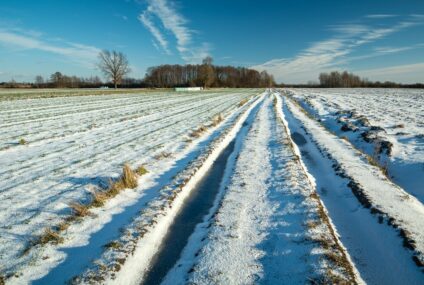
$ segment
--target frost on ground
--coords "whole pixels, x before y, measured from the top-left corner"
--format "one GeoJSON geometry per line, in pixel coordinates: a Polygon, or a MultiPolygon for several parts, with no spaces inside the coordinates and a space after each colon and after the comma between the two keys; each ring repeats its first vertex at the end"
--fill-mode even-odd
{"type": "MultiPolygon", "coordinates": [[[[390,118],[384,115],[379,130],[379,115],[372,117],[373,102],[361,117],[340,99],[331,100],[324,89],[310,97],[301,90],[278,93],[250,89],[192,93],[173,95],[162,93],[83,96],[73,97],[51,94],[53,98],[34,99],[35,94],[27,94],[21,99],[0,96],[0,247],[0,285],[5,275],[7,284],[61,284],[65,283],[140,284],[156,261],[157,253],[174,245],[163,242],[179,214],[185,209],[185,201],[196,189],[196,184],[208,175],[221,153],[228,151],[225,168],[217,178],[221,182],[202,222],[187,231],[188,241],[179,238],[181,246],[162,276],[164,284],[301,284],[310,283],[329,284],[376,283],[419,284],[423,279],[422,270],[424,247],[424,207],[418,199],[397,185],[397,164],[409,163],[410,155],[422,156],[419,142],[422,123],[414,120],[422,115],[404,115],[404,120],[414,125],[396,126],[415,134],[416,141],[396,139],[387,131],[390,118]],[[90,208],[87,215],[76,215],[70,206],[74,201],[85,205],[93,200],[93,191],[104,191],[111,179],[116,180],[125,161],[133,168],[143,165],[149,172],[139,169],[143,175],[137,178],[138,186],[123,189],[100,207],[90,208]],[[29,241],[43,234],[50,242],[30,245],[29,241]],[[389,160],[389,174],[394,176],[394,183],[388,178],[380,165],[389,160]],[[375,159],[370,159],[376,143],[381,143],[375,159]],[[67,221],[66,229],[57,229],[67,221]]],[[[412,101],[390,98],[407,106],[412,101]]],[[[349,104],[359,104],[357,99],[350,99],[349,104]]]]}
{"type": "Polygon", "coordinates": [[[359,88],[357,89],[292,89],[288,92],[308,111],[318,119],[328,128],[338,135],[351,141],[355,146],[369,154],[387,172],[391,179],[412,195],[424,203],[424,89],[373,89],[359,88]]]}
{"type": "Polygon", "coordinates": [[[194,243],[194,237],[180,260],[166,278],[164,284],[252,284],[256,283],[277,284],[304,284],[308,282],[356,282],[350,262],[330,231],[331,226],[323,221],[319,207],[314,190],[291,146],[282,124],[277,120],[272,102],[272,97],[268,97],[262,106],[255,121],[244,142],[229,183],[225,189],[224,196],[214,217],[207,224],[197,228],[198,233],[203,232],[206,237],[194,243]],[[195,255],[190,254],[198,247],[195,255]],[[186,266],[192,264],[191,268],[186,266]]]}
{"type": "Polygon", "coordinates": [[[176,215],[184,205],[184,201],[204,174],[210,167],[219,154],[234,138],[252,111],[262,100],[265,94],[246,104],[248,108],[237,114],[217,137],[202,148],[197,157],[192,160],[187,167],[176,174],[170,183],[166,185],[160,190],[160,194],[156,199],[152,199],[127,227],[122,229],[123,234],[117,242],[123,246],[116,249],[112,248],[106,250],[99,259],[95,260],[93,266],[74,279],[74,283],[89,283],[94,281],[115,284],[139,284],[148,270],[156,252],[160,249],[163,240],[176,215]]]}
{"type": "Polygon", "coordinates": [[[359,201],[364,207],[369,208],[371,212],[379,217],[381,224],[384,220],[395,228],[399,228],[405,247],[414,251],[411,255],[418,266],[422,266],[424,259],[424,234],[422,229],[424,229],[424,205],[414,197],[410,195],[397,185],[391,182],[382,172],[378,167],[371,165],[361,152],[357,150],[351,145],[330,132],[318,122],[310,117],[298,106],[292,101],[286,97],[286,104],[291,113],[311,137],[314,142],[325,156],[333,159],[336,170],[341,176],[347,177],[350,181],[348,185],[359,201]]]}
{"type": "Polygon", "coordinates": [[[173,95],[162,93],[144,95],[130,94],[122,95],[66,97],[18,100],[0,100],[0,126],[1,130],[0,151],[0,213],[0,262],[2,275],[14,275],[22,282],[39,278],[67,257],[65,251],[57,251],[53,245],[27,250],[31,240],[44,233],[45,229],[59,224],[72,213],[69,205],[74,202],[85,203],[91,199],[93,190],[106,187],[110,179],[116,179],[124,162],[129,162],[132,166],[145,165],[150,171],[136,191],[126,191],[113,199],[103,208],[92,212],[100,218],[86,217],[93,222],[70,227],[64,231],[64,248],[77,247],[88,243],[91,234],[98,231],[112,220],[112,215],[119,213],[139,199],[142,190],[152,186],[154,180],[161,172],[174,166],[173,161],[194,147],[190,134],[200,126],[209,124],[216,115],[229,116],[239,109],[238,102],[258,93],[258,90],[244,90],[240,92],[207,92],[173,95]],[[40,270],[26,270],[28,264],[38,265],[40,270]],[[22,138],[26,143],[19,143],[22,138]]]}

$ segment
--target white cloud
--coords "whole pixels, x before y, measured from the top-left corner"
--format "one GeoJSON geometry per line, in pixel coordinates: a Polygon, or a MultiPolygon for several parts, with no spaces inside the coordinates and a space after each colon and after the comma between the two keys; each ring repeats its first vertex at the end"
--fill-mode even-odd
{"type": "Polygon", "coordinates": [[[359,46],[382,39],[393,33],[403,30],[410,27],[422,24],[422,22],[410,20],[411,21],[402,21],[392,26],[383,28],[376,28],[371,26],[360,24],[351,24],[330,26],[330,30],[336,33],[334,36],[328,39],[313,43],[307,48],[292,58],[273,59],[262,64],[251,66],[259,71],[266,70],[273,74],[277,81],[289,83],[303,83],[309,80],[315,80],[320,72],[327,71],[332,68],[342,68],[350,61],[362,59],[377,55],[381,55],[408,50],[410,47],[394,48],[382,48],[371,54],[353,57],[349,57],[355,50],[359,46]]]}
{"type": "Polygon", "coordinates": [[[371,15],[367,15],[366,18],[377,19],[390,18],[395,17],[398,15],[388,14],[369,14],[371,15]]]}
{"type": "Polygon", "coordinates": [[[167,54],[171,54],[171,53],[168,48],[168,42],[160,31],[154,24],[150,19],[149,15],[146,11],[139,15],[139,19],[144,25],[151,33],[162,48],[167,54]]]}
{"type": "Polygon", "coordinates": [[[353,71],[362,77],[366,77],[371,80],[376,81],[376,80],[383,81],[390,81],[406,83],[424,83],[424,62],[419,63],[404,65],[400,65],[388,67],[363,70],[359,70],[353,71]]]}
{"type": "Polygon", "coordinates": [[[92,67],[94,62],[97,58],[100,49],[94,47],[76,43],[64,42],[59,45],[56,43],[54,44],[48,41],[40,39],[38,36],[33,36],[13,31],[0,30],[0,44],[11,48],[28,49],[40,50],[43,51],[61,55],[66,57],[82,65],[92,67]]]}
{"type": "Polygon", "coordinates": [[[177,48],[183,48],[190,44],[192,37],[192,31],[186,27],[187,20],[181,15],[165,0],[149,0],[149,4],[148,11],[151,13],[156,15],[161,21],[166,29],[172,32],[175,36],[177,40],[177,48]]]}
{"type": "Polygon", "coordinates": [[[187,27],[187,19],[177,11],[173,5],[166,0],[148,0],[148,7],[139,17],[140,20],[145,26],[149,30],[165,52],[170,53],[168,47],[168,42],[165,38],[164,33],[159,29],[157,25],[154,25],[151,16],[154,16],[162,23],[163,29],[170,32],[176,38],[176,49],[184,61],[188,63],[196,63],[200,62],[202,58],[209,55],[210,45],[206,43],[202,43],[201,45],[193,45],[193,37],[194,31],[187,27]]]}
{"type": "Polygon", "coordinates": [[[403,51],[410,50],[416,48],[413,46],[408,46],[406,47],[379,47],[375,48],[375,50],[377,53],[386,54],[395,53],[403,51]]]}

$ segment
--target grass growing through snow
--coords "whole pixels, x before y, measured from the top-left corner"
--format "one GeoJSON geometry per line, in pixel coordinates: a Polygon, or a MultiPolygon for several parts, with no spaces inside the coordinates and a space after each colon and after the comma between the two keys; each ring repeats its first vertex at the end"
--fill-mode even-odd
{"type": "Polygon", "coordinates": [[[37,240],[36,244],[41,244],[43,245],[48,243],[57,244],[64,242],[62,236],[61,238],[58,232],[54,231],[51,229],[46,229],[43,234],[43,235],[40,236],[38,242],[37,240]]]}
{"type": "Polygon", "coordinates": [[[89,210],[89,206],[87,205],[82,204],[77,202],[74,202],[69,205],[73,212],[73,215],[80,218],[80,217],[84,217],[90,214],[89,210]]]}
{"type": "Polygon", "coordinates": [[[139,176],[141,176],[148,173],[148,170],[143,166],[145,165],[140,165],[142,166],[137,167],[135,171],[135,173],[139,176]]]}
{"type": "MultiPolygon", "coordinates": [[[[306,225],[309,229],[313,229],[323,224],[325,224],[329,232],[331,238],[320,235],[317,237],[312,237],[313,241],[320,243],[323,249],[325,250],[324,255],[327,261],[345,270],[346,276],[345,278],[336,274],[331,268],[327,268],[326,273],[318,279],[312,279],[310,280],[312,284],[356,284],[355,274],[346,254],[338,240],[337,236],[332,226],[326,211],[317,192],[315,190],[315,185],[310,184],[314,191],[309,196],[310,199],[315,201],[317,206],[317,219],[307,221],[306,225]]],[[[293,159],[296,163],[300,163],[301,157],[295,153],[295,144],[289,134],[290,133],[286,126],[283,122],[281,118],[277,116],[279,122],[282,123],[283,127],[288,138],[287,145],[291,149],[294,156],[293,159]]],[[[277,99],[275,96],[273,101],[274,105],[274,110],[277,115],[277,99]]],[[[307,170],[305,168],[304,170],[306,175],[307,170]]]]}
{"type": "Polygon", "coordinates": [[[103,247],[108,248],[118,249],[122,247],[122,244],[120,242],[116,241],[112,241],[108,243],[103,247]]]}
{"type": "Polygon", "coordinates": [[[127,188],[128,188],[132,189],[137,187],[138,185],[137,176],[135,172],[133,171],[129,165],[130,164],[125,164],[123,168],[123,173],[121,177],[117,182],[122,188],[121,190],[127,188]]]}
{"type": "Polygon", "coordinates": [[[207,129],[208,128],[204,125],[201,125],[198,129],[194,130],[191,134],[190,132],[190,137],[197,138],[199,138],[207,129]]]}
{"type": "Polygon", "coordinates": [[[109,195],[107,193],[100,191],[96,191],[92,192],[92,201],[91,203],[93,207],[99,207],[103,206],[108,199],[109,199],[109,195]]]}
{"type": "Polygon", "coordinates": [[[71,223],[90,214],[90,208],[103,206],[107,200],[113,198],[121,191],[125,189],[135,189],[138,185],[138,177],[148,173],[147,169],[142,165],[135,169],[133,171],[127,162],[123,167],[122,174],[119,179],[115,181],[111,181],[109,187],[104,191],[96,191],[92,192],[92,199],[90,203],[84,204],[78,202],[74,202],[69,205],[72,210],[72,216],[68,217],[53,228],[46,228],[42,234],[34,241],[29,243],[28,247],[24,249],[23,254],[24,256],[34,245],[43,245],[48,243],[55,244],[62,243],[64,239],[60,236],[60,232],[64,231],[69,227],[71,223]]]}
{"type": "Polygon", "coordinates": [[[242,100],[241,100],[238,105],[238,107],[242,107],[244,105],[248,102],[248,99],[246,98],[242,100]]]}
{"type": "Polygon", "coordinates": [[[216,115],[212,120],[212,124],[210,124],[214,127],[216,126],[223,121],[223,116],[220,114],[216,115]]]}
{"type": "MultiPolygon", "coordinates": [[[[357,148],[347,137],[344,136],[340,138],[347,142],[352,148],[365,157],[368,163],[378,168],[382,173],[389,181],[393,182],[389,174],[387,160],[384,165],[380,163],[378,157],[377,153],[381,152],[380,151],[380,146],[375,146],[373,155],[370,155],[357,148]]],[[[339,137],[336,133],[327,128],[322,122],[318,121],[308,112],[301,106],[297,100],[293,98],[289,95],[287,95],[287,98],[290,98],[292,103],[297,106],[299,110],[303,113],[309,118],[317,122],[322,126],[324,130],[331,134],[332,134],[337,137],[339,137]]]]}

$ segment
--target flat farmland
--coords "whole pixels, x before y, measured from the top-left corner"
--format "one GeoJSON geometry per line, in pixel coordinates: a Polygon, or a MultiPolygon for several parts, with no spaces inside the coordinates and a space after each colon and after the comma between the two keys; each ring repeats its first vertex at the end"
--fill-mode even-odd
{"type": "Polygon", "coordinates": [[[423,124],[422,117],[423,96],[421,90],[387,89],[216,89],[192,92],[121,90],[117,93],[103,94],[98,90],[48,90],[0,93],[0,263],[0,280],[8,284],[295,284],[419,284],[423,279],[424,249],[424,207],[422,203],[423,124]]]}

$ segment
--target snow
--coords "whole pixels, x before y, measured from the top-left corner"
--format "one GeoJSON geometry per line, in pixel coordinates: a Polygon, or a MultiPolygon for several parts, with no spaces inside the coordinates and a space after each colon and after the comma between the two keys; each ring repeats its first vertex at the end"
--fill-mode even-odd
{"type": "Polygon", "coordinates": [[[49,91],[39,99],[36,92],[0,94],[0,283],[5,275],[7,284],[53,284],[72,283],[139,284],[143,282],[159,251],[173,245],[163,243],[175,219],[185,207],[184,203],[208,172],[224,150],[232,153],[228,156],[213,205],[191,234],[181,253],[178,261],[165,277],[162,284],[303,284],[313,281],[326,283],[419,284],[423,281],[422,269],[415,264],[412,257],[424,262],[424,208],[421,193],[423,182],[422,167],[424,160],[423,90],[381,89],[295,89],[260,93],[252,88],[179,93],[154,92],[138,94],[90,95],[71,96],[65,91],[49,91]],[[101,207],[90,209],[91,215],[73,222],[60,234],[65,240],[60,244],[35,245],[23,254],[30,240],[58,224],[71,214],[69,203],[90,201],[92,191],[108,185],[108,180],[118,177],[125,161],[134,167],[144,164],[149,172],[138,178],[139,187],[124,190],[101,207]],[[393,153],[378,157],[379,164],[388,161],[390,180],[364,153],[373,155],[373,145],[364,141],[359,135],[372,127],[358,124],[358,118],[366,118],[371,125],[384,128],[376,131],[378,138],[393,143],[393,153]],[[359,128],[359,132],[339,130],[345,122],[359,128]],[[189,135],[201,125],[208,127],[198,138],[189,135]],[[211,124],[213,117],[220,113],[225,119],[216,125],[211,124]],[[113,240],[119,247],[104,247],[113,240]],[[249,99],[242,107],[238,103],[249,99]]]}
{"type": "MultiPolygon", "coordinates": [[[[205,92],[173,96],[163,93],[144,95],[130,94],[122,95],[66,97],[4,101],[0,101],[1,148],[0,153],[0,185],[1,213],[0,258],[3,273],[15,272],[19,278],[12,279],[19,283],[39,278],[65,260],[70,248],[79,247],[88,243],[91,236],[112,221],[113,215],[120,213],[144,196],[143,191],[151,187],[155,178],[172,166],[173,159],[157,161],[154,157],[164,151],[172,153],[174,159],[189,153],[198,144],[187,141],[187,135],[201,124],[208,124],[214,115],[221,113],[226,117],[237,111],[237,103],[243,99],[255,94],[256,90],[241,93],[235,92],[205,92]],[[107,184],[109,178],[117,177],[123,163],[128,161],[135,166],[145,163],[152,174],[142,177],[139,189],[125,191],[107,203],[104,208],[93,210],[94,217],[88,217],[85,223],[72,226],[65,232],[65,242],[59,246],[36,247],[25,255],[21,254],[29,240],[42,233],[44,229],[55,225],[70,213],[68,205],[71,201],[87,201],[93,188],[107,184]],[[28,141],[28,145],[17,145],[17,140],[22,137],[28,141]],[[27,270],[29,263],[31,270],[27,270]]],[[[95,250],[86,251],[91,254],[101,254],[103,244],[98,244],[95,250]]],[[[121,224],[128,220],[128,215],[123,215],[121,224]]]]}
{"type": "Polygon", "coordinates": [[[358,132],[344,132],[340,130],[342,124],[336,121],[339,117],[358,126],[357,119],[362,117],[367,119],[372,126],[377,126],[384,129],[375,133],[393,144],[393,149],[390,157],[381,159],[381,164],[387,167],[392,179],[410,194],[424,202],[424,174],[424,118],[424,89],[375,89],[357,88],[359,89],[290,89],[289,92],[305,107],[307,111],[319,118],[327,127],[338,135],[347,137],[355,146],[374,157],[374,146],[367,143],[360,136],[361,132],[366,131],[367,127],[359,125],[358,132]],[[354,117],[338,115],[345,111],[353,111],[354,117]]]}
{"type": "Polygon", "coordinates": [[[174,201],[171,208],[158,220],[157,224],[151,232],[147,233],[143,239],[138,244],[133,256],[127,261],[115,279],[109,280],[110,284],[139,284],[142,280],[144,274],[148,268],[150,261],[156,252],[170,225],[180,209],[183,206],[184,200],[190,193],[196,184],[211,166],[214,161],[225,147],[233,140],[244,122],[252,110],[261,100],[261,99],[255,101],[239,119],[218,145],[213,150],[206,160],[204,160],[201,166],[191,178],[189,182],[183,187],[181,192],[174,201]]]}
{"type": "MultiPolygon", "coordinates": [[[[277,123],[272,104],[272,98],[270,95],[261,107],[257,117],[242,146],[233,172],[231,161],[227,166],[226,173],[232,173],[230,181],[223,180],[220,192],[224,194],[221,202],[219,196],[216,202],[219,206],[216,214],[211,220],[212,211],[196,229],[180,259],[167,276],[163,284],[248,284],[257,283],[274,284],[278,283],[291,284],[304,284],[308,279],[319,278],[327,267],[322,249],[317,243],[306,241],[316,235],[329,236],[328,229],[324,224],[313,232],[305,226],[306,222],[315,217],[317,204],[308,198],[313,190],[300,165],[294,158],[293,151],[283,142],[288,139],[283,133],[282,125],[277,123]]],[[[341,269],[334,266],[334,271],[341,269]]]]}
{"type": "MultiPolygon", "coordinates": [[[[291,128],[301,132],[304,127],[304,135],[310,137],[309,148],[310,166],[315,169],[315,177],[329,181],[320,185],[328,188],[321,191],[325,194],[335,190],[338,194],[330,193],[333,200],[326,204],[333,207],[332,217],[342,223],[339,229],[358,226],[356,233],[361,233],[365,240],[352,235],[355,231],[351,229],[347,231],[355,241],[346,244],[361,244],[362,248],[357,249],[366,252],[358,256],[366,256],[368,252],[379,251],[376,256],[386,255],[387,263],[384,263],[385,270],[380,270],[374,266],[383,258],[372,259],[375,261],[365,265],[367,273],[372,278],[382,278],[393,275],[393,280],[399,279],[404,282],[408,280],[418,280],[422,278],[418,269],[410,258],[412,254],[405,248],[401,247],[402,242],[388,225],[379,225],[370,219],[359,204],[341,200],[340,198],[348,199],[354,198],[347,192],[343,193],[342,189],[346,189],[344,181],[332,178],[331,164],[336,161],[349,178],[359,183],[365,195],[371,201],[371,206],[383,213],[382,218],[393,218],[396,225],[408,233],[408,237],[415,242],[415,251],[419,258],[423,259],[424,239],[423,233],[424,223],[424,208],[422,203],[386,178],[378,168],[369,164],[362,154],[351,145],[328,131],[324,127],[301,111],[296,105],[286,98],[285,101],[287,114],[296,119],[291,119],[291,128]],[[357,215],[351,215],[351,221],[346,220],[349,216],[342,208],[345,203],[347,209],[351,208],[353,212],[358,211],[357,215]],[[393,266],[389,261],[400,263],[404,266],[399,271],[395,269],[390,270],[393,266]],[[328,153],[335,161],[325,161],[320,158],[319,151],[324,157],[328,153]],[[367,243],[371,244],[375,243],[376,248],[367,249],[367,243]],[[311,145],[316,144],[318,149],[310,149],[311,145]],[[365,236],[371,237],[370,241],[365,236]],[[391,234],[387,229],[392,230],[391,234]],[[331,185],[341,185],[336,187],[331,185]],[[336,207],[337,202],[340,206],[336,207]],[[393,256],[389,255],[389,251],[393,256]]],[[[368,262],[358,257],[357,262],[368,262]]],[[[327,199],[323,195],[324,202],[327,199]]],[[[351,251],[353,255],[359,255],[351,251]]],[[[391,278],[385,278],[386,282],[391,278]]]]}

